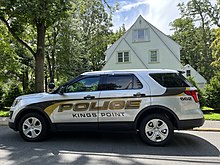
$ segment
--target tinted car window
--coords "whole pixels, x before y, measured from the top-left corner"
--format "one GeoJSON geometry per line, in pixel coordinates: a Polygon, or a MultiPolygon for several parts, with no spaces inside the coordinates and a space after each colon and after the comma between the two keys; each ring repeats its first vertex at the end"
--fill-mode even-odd
{"type": "Polygon", "coordinates": [[[105,86],[105,90],[119,90],[134,89],[138,89],[142,88],[142,84],[141,83],[136,77],[137,76],[131,75],[109,75],[107,78],[106,84],[103,86],[105,86]]]}
{"type": "Polygon", "coordinates": [[[191,86],[183,76],[175,73],[156,73],[154,74],[150,74],[151,77],[161,85],[165,87],[187,87],[191,86]]]}
{"type": "Polygon", "coordinates": [[[66,92],[66,93],[75,92],[91,91],[96,91],[98,88],[99,83],[100,79],[100,77],[96,76],[98,77],[87,77],[80,80],[68,86],[67,85],[66,92]]]}

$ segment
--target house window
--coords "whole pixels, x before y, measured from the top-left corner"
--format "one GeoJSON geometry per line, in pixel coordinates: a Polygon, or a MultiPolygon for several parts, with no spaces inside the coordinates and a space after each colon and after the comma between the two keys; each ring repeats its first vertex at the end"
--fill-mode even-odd
{"type": "Polygon", "coordinates": [[[158,50],[152,50],[150,51],[150,55],[149,62],[152,63],[159,62],[159,55],[158,50]]]}
{"type": "Polygon", "coordinates": [[[150,41],[148,40],[150,40],[150,36],[148,35],[150,35],[149,28],[145,29],[135,29],[133,32],[133,42],[150,41]]]}
{"type": "Polygon", "coordinates": [[[118,52],[118,55],[117,62],[121,63],[126,62],[130,62],[130,59],[129,52],[118,52]]]}
{"type": "Polygon", "coordinates": [[[186,70],[186,76],[189,77],[191,76],[191,70],[186,70]]]}

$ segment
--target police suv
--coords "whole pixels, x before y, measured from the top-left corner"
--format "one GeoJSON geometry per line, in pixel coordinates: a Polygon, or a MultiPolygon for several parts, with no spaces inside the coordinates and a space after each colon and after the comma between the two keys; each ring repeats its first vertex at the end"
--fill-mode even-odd
{"type": "Polygon", "coordinates": [[[178,71],[162,69],[144,69],[142,70],[98,71],[85,73],[59,87],[51,93],[41,93],[21,96],[15,99],[10,111],[9,127],[20,133],[21,137],[27,141],[38,141],[42,140],[52,131],[113,131],[134,131],[138,133],[143,141],[151,145],[163,145],[170,141],[175,129],[180,130],[185,129],[189,129],[203,125],[204,121],[203,114],[200,107],[196,88],[191,85],[178,71]]]}

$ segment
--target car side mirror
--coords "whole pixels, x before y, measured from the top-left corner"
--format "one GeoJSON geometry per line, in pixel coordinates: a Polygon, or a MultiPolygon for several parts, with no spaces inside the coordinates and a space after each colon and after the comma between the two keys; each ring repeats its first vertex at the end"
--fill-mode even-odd
{"type": "Polygon", "coordinates": [[[59,89],[58,94],[63,95],[65,90],[65,86],[64,88],[63,86],[59,89]]]}
{"type": "Polygon", "coordinates": [[[48,87],[51,91],[52,90],[55,88],[55,85],[52,81],[51,83],[49,83],[48,87]]]}

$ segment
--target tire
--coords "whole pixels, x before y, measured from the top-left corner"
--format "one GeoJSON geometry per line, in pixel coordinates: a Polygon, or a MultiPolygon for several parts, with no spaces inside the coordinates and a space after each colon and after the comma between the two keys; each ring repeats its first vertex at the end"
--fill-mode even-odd
{"type": "Polygon", "coordinates": [[[161,114],[151,114],[143,119],[140,124],[140,128],[139,130],[141,139],[146,143],[153,146],[162,146],[168,143],[172,137],[174,132],[173,125],[169,119],[165,116],[161,114]]]}
{"type": "Polygon", "coordinates": [[[44,140],[47,137],[48,133],[49,130],[48,125],[44,117],[39,114],[35,113],[29,113],[22,117],[19,123],[19,132],[22,138],[27,141],[31,142],[35,142],[44,140]]]}

